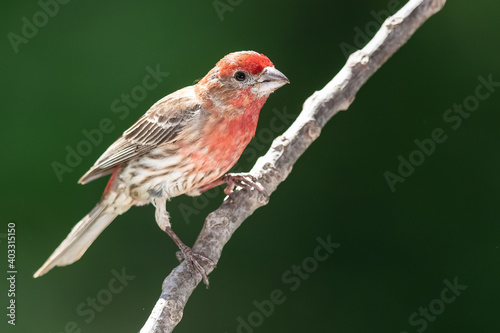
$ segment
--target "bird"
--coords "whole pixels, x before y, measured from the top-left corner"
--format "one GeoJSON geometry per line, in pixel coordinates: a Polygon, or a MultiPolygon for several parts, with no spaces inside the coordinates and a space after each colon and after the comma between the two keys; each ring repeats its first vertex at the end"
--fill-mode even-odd
{"type": "Polygon", "coordinates": [[[72,230],[34,275],[40,277],[56,266],[65,266],[77,261],[105,228],[118,216],[128,211],[131,207],[152,204],[155,208],[155,218],[158,225],[178,245],[182,257],[189,262],[192,269],[200,273],[208,288],[208,278],[200,262],[204,261],[213,262],[208,258],[193,251],[179,239],[172,229],[166,205],[170,199],[181,195],[196,196],[214,187],[227,183],[224,193],[229,194],[238,186],[266,194],[265,190],[255,177],[247,173],[228,173],[235,164],[255,134],[261,109],[271,93],[291,81],[276,68],[267,56],[254,51],[241,51],[227,54],[196,84],[182,88],[160,99],[110,146],[78,182],[84,184],[104,176],[111,175],[99,202],[72,230]]]}

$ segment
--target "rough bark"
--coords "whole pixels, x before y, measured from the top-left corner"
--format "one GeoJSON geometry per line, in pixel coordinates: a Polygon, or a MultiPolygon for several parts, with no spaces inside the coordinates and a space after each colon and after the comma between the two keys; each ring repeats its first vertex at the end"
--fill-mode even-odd
{"type": "MultiPolygon", "coordinates": [[[[286,179],[296,161],[319,135],[326,122],[339,111],[347,109],[354,100],[356,94],[362,85],[400,48],[425,21],[444,6],[446,0],[411,0],[394,15],[386,20],[378,32],[364,48],[353,53],[339,73],[322,89],[316,92],[305,101],[302,111],[294,123],[281,135],[274,140],[270,149],[265,155],[259,158],[250,173],[255,176],[271,195],[279,184],[286,179]]],[[[192,248],[217,263],[225,245],[241,223],[258,208],[266,204],[266,200],[255,191],[237,190],[226,199],[218,209],[208,215],[203,228],[192,248]]],[[[163,282],[161,295],[140,333],[150,333],[171,332],[182,318],[184,308],[190,296],[201,280],[201,274],[194,274],[185,261],[171,271],[163,282]]],[[[208,274],[215,267],[204,266],[208,274]]]]}

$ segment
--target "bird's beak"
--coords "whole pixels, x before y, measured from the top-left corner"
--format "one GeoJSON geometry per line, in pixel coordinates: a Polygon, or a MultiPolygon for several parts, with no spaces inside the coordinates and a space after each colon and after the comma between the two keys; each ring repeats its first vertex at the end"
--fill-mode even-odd
{"type": "Polygon", "coordinates": [[[257,88],[259,94],[268,94],[276,90],[282,86],[290,82],[286,76],[278,70],[273,67],[266,67],[260,75],[257,80],[258,83],[257,88]]]}

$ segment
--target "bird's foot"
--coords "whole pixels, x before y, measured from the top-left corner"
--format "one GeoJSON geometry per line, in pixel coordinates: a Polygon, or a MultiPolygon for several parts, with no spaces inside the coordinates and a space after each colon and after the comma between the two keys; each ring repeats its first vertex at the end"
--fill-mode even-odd
{"type": "Polygon", "coordinates": [[[209,258],[199,253],[193,251],[190,247],[184,245],[180,247],[180,251],[176,252],[177,259],[181,262],[186,259],[192,269],[200,273],[203,281],[208,290],[209,285],[209,281],[208,277],[204,268],[200,262],[207,262],[211,265],[216,266],[214,262],[209,258]]]}
{"type": "Polygon", "coordinates": [[[258,182],[257,178],[252,175],[248,173],[230,173],[223,176],[222,178],[225,183],[227,183],[227,186],[224,191],[225,195],[230,195],[234,190],[234,186],[239,186],[246,189],[250,191],[252,190],[256,190],[264,196],[268,201],[269,197],[267,192],[263,186],[258,182]]]}
{"type": "Polygon", "coordinates": [[[191,248],[184,244],[171,228],[170,226],[166,226],[164,230],[172,239],[176,244],[180,250],[180,251],[176,253],[177,259],[181,262],[184,260],[186,260],[193,271],[201,274],[203,281],[207,288],[209,287],[209,282],[206,271],[203,267],[200,262],[207,262],[215,267],[215,263],[209,258],[205,256],[193,251],[191,248]]]}

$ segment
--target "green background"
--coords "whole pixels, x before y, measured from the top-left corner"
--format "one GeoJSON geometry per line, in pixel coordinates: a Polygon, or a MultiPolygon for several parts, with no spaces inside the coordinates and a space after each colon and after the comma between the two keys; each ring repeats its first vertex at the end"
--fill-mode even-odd
{"type": "MultiPolygon", "coordinates": [[[[238,316],[247,320],[257,308],[253,303],[269,299],[272,291],[279,288],[286,299],[253,330],[257,332],[450,332],[499,332],[500,291],[499,152],[500,89],[491,94],[455,131],[443,119],[444,112],[474,94],[481,75],[500,82],[498,1],[451,1],[435,16],[362,87],[350,109],[335,116],[295,166],[287,180],[273,194],[270,203],[253,214],[228,243],[216,270],[210,275],[210,289],[199,286],[191,296],[176,332],[237,332],[238,316]],[[448,138],[392,193],[383,175],[387,171],[397,173],[399,154],[407,158],[416,148],[414,141],[429,138],[435,128],[443,128],[448,138]],[[327,238],[342,245],[292,291],[281,275],[314,254],[318,237],[327,238]],[[468,288],[428,324],[411,325],[408,317],[441,297],[445,279],[455,280],[468,288]]],[[[15,220],[17,241],[16,327],[6,325],[7,287],[5,278],[0,281],[1,309],[0,332],[64,332],[67,322],[74,322],[82,332],[138,332],[158,298],[163,279],[176,264],[176,246],[156,225],[152,206],[133,208],[110,225],[76,264],[55,269],[38,280],[31,277],[72,228],[97,202],[108,179],[101,179],[82,187],[76,182],[115,139],[161,97],[198,80],[226,53],[250,49],[265,53],[292,82],[271,96],[262,111],[257,136],[238,167],[248,171],[255,161],[254,154],[263,155],[270,144],[269,129],[276,120],[276,110],[297,116],[305,99],[326,84],[346,62],[340,43],[359,47],[355,31],[365,31],[366,23],[377,23],[370,11],[387,10],[389,1],[232,1],[231,10],[219,17],[212,1],[70,1],[15,53],[6,35],[10,32],[21,34],[23,16],[31,20],[40,7],[36,1],[4,1],[0,12],[1,50],[1,169],[0,258],[3,277],[7,275],[6,223],[15,220]],[[75,149],[85,137],[81,131],[96,129],[102,118],[110,118],[115,128],[59,182],[51,163],[65,163],[67,145],[75,149]],[[135,278],[88,323],[75,311],[81,302],[107,288],[113,271],[122,269],[135,278]],[[111,102],[141,84],[147,68],[157,66],[170,74],[121,120],[111,109],[111,102]]],[[[187,244],[193,243],[207,214],[220,205],[224,195],[220,193],[206,201],[183,196],[168,203],[174,229],[187,244]],[[197,211],[187,218],[178,207],[191,207],[197,211]]]]}

